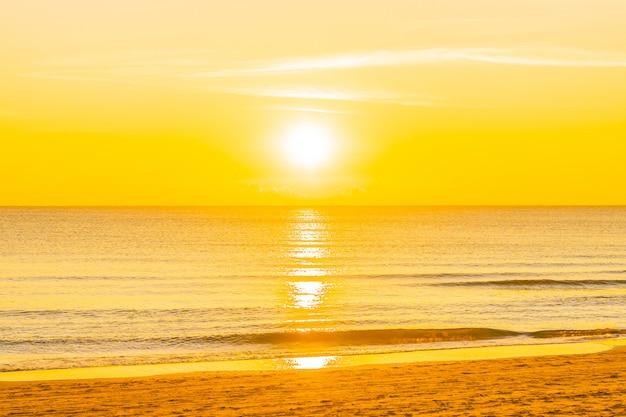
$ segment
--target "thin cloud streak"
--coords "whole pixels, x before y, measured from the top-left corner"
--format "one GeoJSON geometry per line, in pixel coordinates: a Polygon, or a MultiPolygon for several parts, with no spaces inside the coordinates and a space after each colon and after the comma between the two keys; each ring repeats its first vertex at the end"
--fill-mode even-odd
{"type": "MultiPolygon", "coordinates": [[[[386,104],[421,107],[476,107],[436,96],[423,95],[418,91],[409,92],[410,86],[399,92],[393,87],[376,91],[362,89],[330,88],[312,85],[304,81],[285,84],[282,78],[270,84],[262,77],[322,71],[336,71],[365,68],[400,68],[412,66],[478,64],[541,67],[626,68],[626,54],[554,47],[537,48],[443,48],[369,51],[322,56],[250,62],[234,60],[229,62],[211,60],[211,51],[181,51],[177,53],[160,51],[117,54],[112,56],[58,60],[45,68],[22,76],[45,78],[66,81],[133,84],[148,86],[165,86],[190,90],[200,90],[215,93],[293,99],[305,99],[386,104]],[[221,77],[232,78],[231,87],[227,87],[221,77]],[[207,68],[211,71],[201,71],[207,68]]],[[[309,109],[301,109],[298,111],[316,111],[309,109]]]]}
{"type": "Polygon", "coordinates": [[[442,100],[435,97],[428,96],[406,95],[388,92],[376,91],[357,91],[307,87],[294,87],[292,88],[253,88],[211,89],[212,92],[227,94],[249,95],[265,97],[305,99],[311,99],[360,102],[388,104],[395,104],[408,106],[431,107],[438,107],[446,105],[442,100]]]}
{"type": "Polygon", "coordinates": [[[331,114],[354,114],[354,111],[336,110],[323,109],[319,108],[307,107],[282,106],[265,106],[264,109],[272,111],[281,111],[304,112],[322,113],[331,114]]]}
{"type": "Polygon", "coordinates": [[[310,58],[298,58],[269,62],[247,68],[238,68],[215,70],[189,74],[184,77],[245,77],[291,73],[375,67],[410,66],[442,64],[452,64],[466,62],[488,63],[494,64],[556,67],[626,67],[626,55],[613,52],[601,52],[561,48],[525,49],[482,48],[431,48],[433,49],[386,51],[376,51],[348,54],[341,54],[310,58]]]}
{"type": "Polygon", "coordinates": [[[477,63],[508,65],[557,67],[592,67],[599,68],[626,67],[626,54],[618,52],[606,52],[554,47],[538,48],[433,48],[427,49],[366,51],[314,57],[295,57],[276,60],[247,62],[239,61],[215,61],[212,51],[183,51],[166,53],[162,51],[127,53],[105,56],[59,59],[48,62],[47,68],[26,75],[35,77],[85,81],[130,81],[140,77],[165,78],[190,78],[250,77],[321,71],[381,67],[397,67],[444,64],[477,63]]]}

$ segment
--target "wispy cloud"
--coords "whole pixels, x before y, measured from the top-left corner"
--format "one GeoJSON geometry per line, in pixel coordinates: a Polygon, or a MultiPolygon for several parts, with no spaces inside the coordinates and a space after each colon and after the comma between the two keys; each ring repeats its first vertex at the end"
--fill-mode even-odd
{"type": "Polygon", "coordinates": [[[210,89],[214,92],[230,94],[251,95],[263,97],[290,98],[364,102],[376,103],[395,104],[410,106],[414,106],[435,107],[444,105],[444,101],[436,97],[416,94],[410,95],[392,92],[342,89],[300,86],[298,87],[278,87],[246,88],[220,88],[210,89]]]}
{"type": "Polygon", "coordinates": [[[265,106],[264,109],[274,111],[280,111],[303,112],[321,113],[334,114],[352,114],[356,112],[352,111],[342,110],[327,109],[312,107],[285,106],[265,106]]]}
{"type": "Polygon", "coordinates": [[[313,57],[294,57],[265,61],[217,60],[213,51],[163,51],[128,53],[105,56],[59,59],[46,63],[45,68],[31,72],[29,76],[70,80],[134,82],[141,78],[152,78],[157,79],[254,77],[309,72],[380,67],[396,67],[471,63],[555,67],[626,67],[626,52],[596,51],[557,47],[535,48],[436,48],[401,50],[384,50],[352,52],[313,57]]]}
{"type": "MultiPolygon", "coordinates": [[[[557,47],[537,47],[533,48],[440,48],[363,51],[312,57],[290,57],[260,61],[249,61],[238,59],[219,59],[215,51],[141,51],[134,54],[130,52],[108,56],[99,56],[57,60],[32,71],[26,76],[68,81],[132,84],[248,96],[389,104],[420,107],[469,106],[466,99],[451,97],[449,91],[442,96],[423,94],[434,89],[424,83],[415,75],[398,91],[397,83],[389,82],[389,72],[377,78],[376,84],[359,84],[359,78],[350,79],[350,88],[338,81],[325,86],[302,75],[318,72],[357,70],[363,68],[382,68],[386,69],[441,65],[453,66],[470,65],[489,65],[537,67],[626,68],[626,53],[587,50],[557,47]]],[[[315,111],[316,106],[302,108],[297,111],[315,111]]],[[[473,107],[480,105],[472,101],[473,107]]]]}
{"type": "Polygon", "coordinates": [[[486,50],[482,52],[478,50],[472,53],[459,54],[459,59],[464,59],[468,61],[472,61],[497,64],[510,65],[557,67],[594,67],[598,68],[617,67],[626,67],[626,54],[613,52],[606,52],[592,51],[558,48],[545,48],[547,49],[529,50],[520,50],[498,49],[486,50]]]}
{"type": "Polygon", "coordinates": [[[558,48],[517,49],[507,48],[432,48],[413,50],[390,50],[370,51],[314,57],[295,58],[261,63],[245,63],[238,67],[197,72],[184,75],[186,77],[247,77],[305,72],[375,67],[410,66],[442,64],[468,63],[472,62],[507,65],[578,67],[626,67],[626,54],[613,52],[605,52],[558,48]]]}

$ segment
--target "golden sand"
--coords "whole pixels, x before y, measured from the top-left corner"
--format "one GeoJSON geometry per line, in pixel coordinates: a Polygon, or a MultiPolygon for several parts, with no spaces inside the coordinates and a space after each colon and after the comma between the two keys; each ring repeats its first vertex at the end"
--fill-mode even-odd
{"type": "Polygon", "coordinates": [[[312,370],[247,371],[224,371],[126,378],[17,382],[0,382],[0,416],[44,416],[146,416],[375,416],[388,415],[411,416],[563,416],[567,415],[610,416],[626,415],[626,346],[617,346],[608,351],[585,354],[504,358],[500,359],[387,364],[312,370]]]}

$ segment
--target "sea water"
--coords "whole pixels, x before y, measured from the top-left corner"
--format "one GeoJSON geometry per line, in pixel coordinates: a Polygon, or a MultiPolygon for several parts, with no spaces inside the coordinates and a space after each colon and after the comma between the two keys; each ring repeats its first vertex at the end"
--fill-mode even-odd
{"type": "Polygon", "coordinates": [[[115,365],[360,354],[450,347],[563,342],[602,337],[623,337],[626,318],[626,207],[158,207],[154,208],[0,208],[0,371],[115,365]]]}

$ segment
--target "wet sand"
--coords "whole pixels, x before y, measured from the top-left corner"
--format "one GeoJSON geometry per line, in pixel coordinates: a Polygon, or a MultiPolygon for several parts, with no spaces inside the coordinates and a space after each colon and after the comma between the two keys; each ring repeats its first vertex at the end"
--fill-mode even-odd
{"type": "Polygon", "coordinates": [[[304,370],[211,372],[124,378],[19,382],[0,382],[0,416],[72,416],[172,416],[394,416],[561,416],[570,415],[607,416],[626,415],[626,346],[618,346],[600,353],[479,360],[388,364],[329,369],[304,370]]]}

